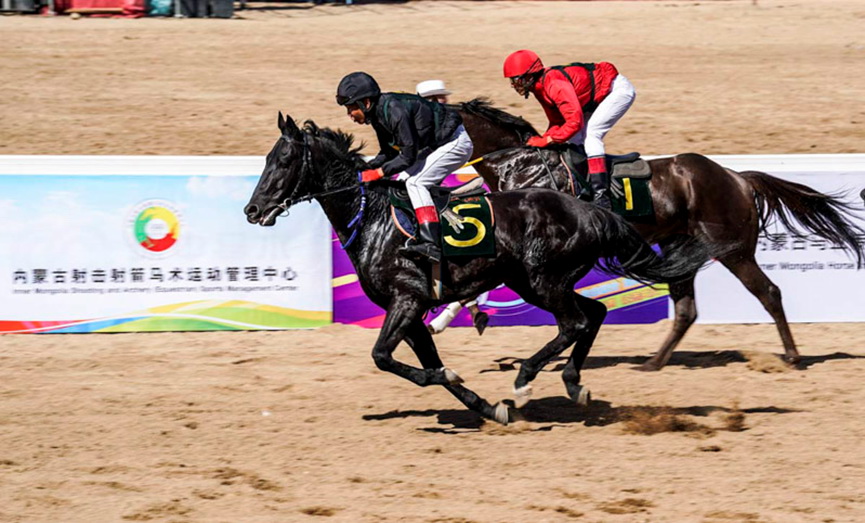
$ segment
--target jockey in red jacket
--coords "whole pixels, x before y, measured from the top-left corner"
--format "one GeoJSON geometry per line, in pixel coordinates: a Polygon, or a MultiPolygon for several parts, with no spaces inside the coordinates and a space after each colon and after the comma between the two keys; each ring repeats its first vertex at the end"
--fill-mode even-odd
{"type": "Polygon", "coordinates": [[[540,137],[531,137],[527,143],[532,146],[543,147],[553,143],[571,143],[584,146],[588,157],[589,180],[594,192],[594,202],[606,208],[610,208],[608,195],[609,179],[606,169],[603,138],[634,102],[635,91],[628,79],[619,73],[613,64],[607,62],[591,63],[575,63],[570,65],[545,68],[537,54],[529,50],[519,50],[508,56],[504,63],[504,76],[510,79],[512,87],[520,94],[527,98],[531,92],[543,107],[549,121],[549,129],[540,137]]]}

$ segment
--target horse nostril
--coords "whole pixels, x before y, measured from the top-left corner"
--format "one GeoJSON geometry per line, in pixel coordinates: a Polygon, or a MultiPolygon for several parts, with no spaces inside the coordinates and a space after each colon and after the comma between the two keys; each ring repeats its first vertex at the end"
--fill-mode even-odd
{"type": "Polygon", "coordinates": [[[257,206],[253,204],[250,204],[246,206],[244,210],[247,216],[252,217],[253,217],[259,213],[259,210],[257,206]]]}

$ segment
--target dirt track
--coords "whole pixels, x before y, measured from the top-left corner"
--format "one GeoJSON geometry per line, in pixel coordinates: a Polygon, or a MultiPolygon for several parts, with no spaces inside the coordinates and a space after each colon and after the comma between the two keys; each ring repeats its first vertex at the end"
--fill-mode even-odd
{"type": "MultiPolygon", "coordinates": [[[[556,362],[535,381],[536,399],[523,410],[528,421],[503,427],[483,422],[438,387],[422,389],[375,370],[368,353],[377,333],[347,326],[334,326],[314,332],[39,336],[3,337],[0,355],[0,493],[4,500],[0,520],[12,522],[179,521],[210,523],[305,521],[330,514],[333,521],[517,522],[522,521],[861,521],[865,503],[862,405],[865,364],[861,325],[834,325],[830,337],[821,325],[794,325],[808,369],[788,371],[770,354],[779,352],[772,326],[697,327],[666,371],[646,375],[629,368],[663,337],[667,324],[603,328],[583,376],[596,398],[591,410],[580,412],[565,397],[556,362]]],[[[462,374],[470,387],[491,400],[507,397],[516,374],[511,364],[554,336],[551,328],[492,329],[479,340],[465,329],[446,332],[438,341],[444,360],[462,374]]],[[[399,360],[414,361],[407,349],[397,352],[399,360]]]]}
{"type": "MultiPolygon", "coordinates": [[[[0,336],[0,522],[202,522],[363,521],[488,522],[555,521],[853,522],[865,520],[865,424],[863,417],[865,354],[862,324],[793,325],[807,368],[791,371],[776,361],[781,346],[773,326],[695,326],[667,370],[647,375],[629,369],[658,346],[669,324],[603,328],[583,376],[597,401],[582,412],[565,400],[556,361],[535,383],[535,400],[523,411],[527,420],[504,428],[483,422],[438,388],[421,389],[376,370],[368,354],[377,333],[339,325],[307,332],[41,336],[0,336]]],[[[860,2],[752,1],[722,2],[485,3],[419,2],[309,8],[305,3],[241,12],[242,20],[87,20],[0,17],[0,59],[4,88],[0,102],[0,154],[265,154],[275,138],[276,110],[371,136],[349,122],[332,100],[340,75],[364,67],[388,89],[408,89],[427,77],[445,78],[461,100],[483,95],[541,125],[541,110],[512,93],[500,75],[500,60],[515,47],[534,47],[548,63],[601,59],[614,61],[638,88],[638,102],[607,139],[611,151],[720,153],[862,152],[865,135],[865,9],[860,2]]],[[[516,359],[526,357],[553,336],[552,328],[493,328],[479,339],[468,329],[450,330],[437,340],[443,357],[478,393],[494,401],[509,396],[516,359]]],[[[414,361],[403,347],[396,357],[414,361]]]]}
{"type": "Polygon", "coordinates": [[[242,20],[162,19],[123,20],[1,17],[0,26],[6,41],[0,50],[4,81],[0,114],[0,154],[264,154],[274,140],[276,113],[280,108],[300,120],[310,118],[322,125],[344,127],[371,141],[368,130],[353,125],[332,101],[339,78],[352,70],[365,69],[374,74],[386,90],[412,90],[418,81],[433,77],[446,79],[458,100],[484,95],[541,126],[543,116],[535,101],[519,98],[501,77],[501,61],[519,46],[535,48],[547,63],[610,60],[636,85],[638,101],[607,139],[612,153],[639,150],[645,154],[861,152],[865,131],[865,36],[865,6],[856,1],[760,1],[756,8],[747,0],[698,2],[418,2],[310,8],[308,4],[288,4],[275,11],[241,11],[242,20]]]}

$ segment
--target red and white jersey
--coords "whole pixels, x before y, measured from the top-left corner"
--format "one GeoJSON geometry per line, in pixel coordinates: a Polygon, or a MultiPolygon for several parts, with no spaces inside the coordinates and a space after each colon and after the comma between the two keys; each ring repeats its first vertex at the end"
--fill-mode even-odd
{"type": "Polygon", "coordinates": [[[549,121],[549,127],[543,136],[549,136],[553,142],[560,143],[566,142],[585,126],[584,109],[587,105],[593,108],[607,97],[611,90],[613,81],[619,73],[613,64],[606,62],[595,63],[593,71],[578,65],[564,67],[564,73],[557,67],[547,68],[532,88],[532,92],[543,108],[549,121]]]}

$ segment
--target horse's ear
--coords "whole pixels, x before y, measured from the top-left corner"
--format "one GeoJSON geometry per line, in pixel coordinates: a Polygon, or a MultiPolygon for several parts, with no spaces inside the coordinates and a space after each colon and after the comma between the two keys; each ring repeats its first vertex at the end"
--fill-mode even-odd
{"type": "Polygon", "coordinates": [[[301,139],[302,135],[302,131],[298,127],[290,115],[283,116],[280,111],[278,122],[279,127],[283,135],[292,139],[301,139]]]}

